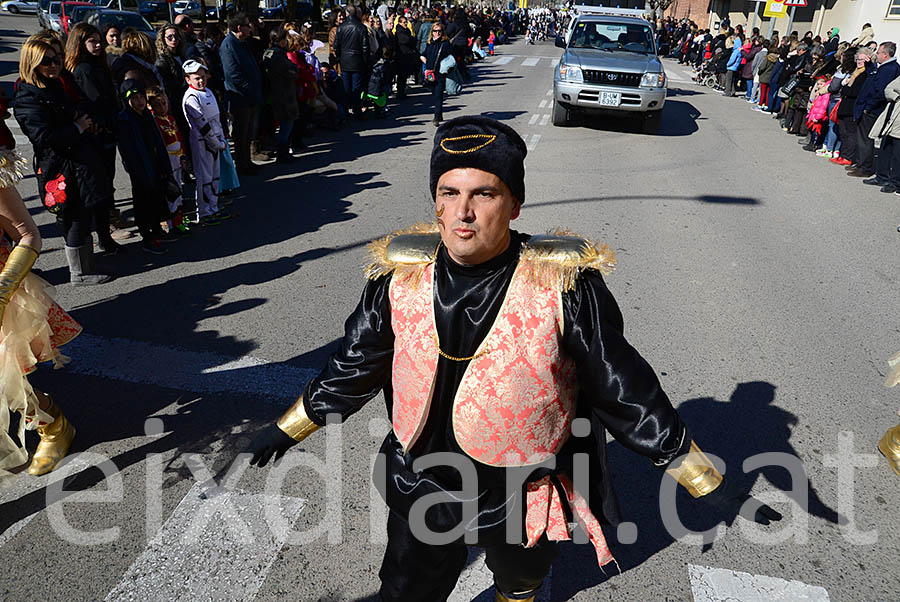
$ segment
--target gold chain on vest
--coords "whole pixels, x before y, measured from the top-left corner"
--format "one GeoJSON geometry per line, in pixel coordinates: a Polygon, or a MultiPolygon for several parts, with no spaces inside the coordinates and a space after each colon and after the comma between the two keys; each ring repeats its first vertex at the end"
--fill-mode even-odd
{"type": "Polygon", "coordinates": [[[450,360],[460,362],[465,361],[469,361],[477,358],[490,352],[490,350],[486,348],[480,352],[474,355],[466,357],[458,357],[450,355],[446,353],[441,349],[438,337],[437,335],[433,335],[433,339],[435,343],[438,352],[440,356],[450,360]]]}

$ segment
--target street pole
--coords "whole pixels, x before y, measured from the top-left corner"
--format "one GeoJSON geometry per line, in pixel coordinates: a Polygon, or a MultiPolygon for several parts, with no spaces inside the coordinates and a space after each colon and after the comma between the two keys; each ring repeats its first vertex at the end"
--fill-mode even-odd
{"type": "Polygon", "coordinates": [[[796,6],[792,6],[790,10],[789,20],[788,22],[787,29],[784,35],[790,35],[792,28],[795,16],[796,6]]]}

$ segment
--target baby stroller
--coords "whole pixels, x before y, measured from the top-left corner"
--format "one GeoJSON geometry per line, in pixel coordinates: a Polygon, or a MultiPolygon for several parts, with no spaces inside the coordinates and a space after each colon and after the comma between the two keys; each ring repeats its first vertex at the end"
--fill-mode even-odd
{"type": "Polygon", "coordinates": [[[694,81],[698,84],[713,89],[715,89],[718,83],[715,68],[715,62],[712,58],[703,62],[700,69],[695,74],[693,77],[694,81]]]}

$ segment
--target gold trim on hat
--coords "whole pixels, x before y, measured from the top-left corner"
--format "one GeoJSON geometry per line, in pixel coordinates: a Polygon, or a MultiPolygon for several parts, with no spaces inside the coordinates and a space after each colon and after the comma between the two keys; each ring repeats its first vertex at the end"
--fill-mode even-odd
{"type": "Polygon", "coordinates": [[[496,135],[484,134],[471,134],[462,136],[443,138],[440,143],[441,148],[449,154],[464,154],[478,151],[495,141],[497,137],[496,135]],[[472,148],[463,150],[452,150],[446,147],[445,142],[452,142],[471,139],[485,139],[484,142],[472,148]]]}

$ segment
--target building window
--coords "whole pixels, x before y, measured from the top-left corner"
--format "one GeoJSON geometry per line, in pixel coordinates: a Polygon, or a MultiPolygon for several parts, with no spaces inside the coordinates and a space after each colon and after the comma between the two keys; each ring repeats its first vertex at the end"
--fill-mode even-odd
{"type": "Polygon", "coordinates": [[[887,14],[885,18],[895,18],[900,19],[900,0],[891,0],[889,5],[887,14]]]}

